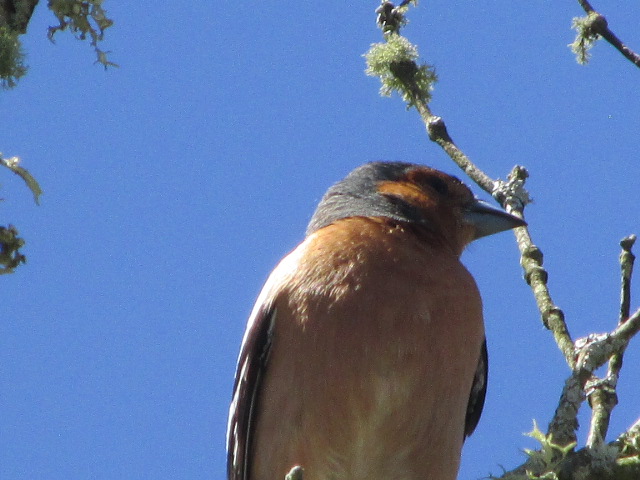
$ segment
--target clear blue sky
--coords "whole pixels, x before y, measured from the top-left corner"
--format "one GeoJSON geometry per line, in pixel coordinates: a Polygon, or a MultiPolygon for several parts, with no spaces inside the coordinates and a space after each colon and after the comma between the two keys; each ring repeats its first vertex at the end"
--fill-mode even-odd
{"type": "MultiPolygon", "coordinates": [[[[46,39],[46,29],[55,20],[42,1],[24,39],[30,71],[14,91],[0,92],[2,119],[0,149],[5,156],[19,155],[45,190],[38,208],[17,176],[1,170],[2,224],[14,223],[27,241],[28,264],[4,278],[0,337],[0,476],[3,480],[224,479],[224,437],[236,357],[247,316],[265,278],[277,261],[301,240],[308,219],[325,189],[354,167],[371,160],[401,160],[427,164],[457,175],[461,174],[438,147],[430,142],[415,111],[406,111],[399,98],[380,99],[377,80],[365,76],[362,55],[381,36],[374,26],[375,2],[103,2],[115,22],[102,46],[121,67],[107,71],[95,64],[91,46],[60,32],[55,46],[46,39]]],[[[544,252],[554,299],[565,311],[573,336],[612,329],[618,313],[618,240],[631,233],[640,233],[639,70],[606,44],[597,44],[589,67],[578,66],[566,45],[574,39],[569,23],[582,12],[576,2],[424,1],[412,14],[405,32],[440,75],[431,104],[461,148],[493,177],[504,176],[516,162],[531,170],[529,188],[536,201],[526,212],[534,239],[544,252]]],[[[534,442],[522,436],[536,420],[546,427],[568,371],[548,332],[542,328],[530,291],[522,280],[513,235],[507,233],[477,242],[462,256],[483,293],[490,354],[490,385],[483,420],[464,450],[460,479],[476,479],[518,465],[534,442]]],[[[627,355],[611,430],[616,435],[640,416],[640,341],[636,340],[627,355]]],[[[597,1],[615,31],[639,50],[638,5],[597,1]]],[[[633,306],[639,306],[640,277],[633,306]]]]}

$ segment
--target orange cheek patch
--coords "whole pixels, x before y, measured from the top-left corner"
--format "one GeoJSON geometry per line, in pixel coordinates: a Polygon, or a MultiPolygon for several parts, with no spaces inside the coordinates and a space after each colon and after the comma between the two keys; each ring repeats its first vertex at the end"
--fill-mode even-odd
{"type": "Polygon", "coordinates": [[[407,203],[423,209],[427,209],[435,206],[434,200],[429,197],[420,187],[413,183],[394,181],[386,181],[378,184],[377,189],[379,193],[400,198],[407,203]]]}

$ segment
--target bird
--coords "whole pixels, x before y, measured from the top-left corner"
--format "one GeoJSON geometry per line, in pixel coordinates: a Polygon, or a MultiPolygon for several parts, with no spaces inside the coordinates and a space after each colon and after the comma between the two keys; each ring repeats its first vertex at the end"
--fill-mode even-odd
{"type": "Polygon", "coordinates": [[[475,429],[483,409],[487,384],[488,362],[481,299],[475,280],[459,260],[466,245],[479,238],[527,224],[521,219],[476,198],[470,189],[456,177],[424,165],[401,162],[373,162],[361,165],[326,191],[308,225],[304,240],[278,264],[268,278],[249,317],[238,360],[227,429],[227,474],[229,480],[282,480],[293,467],[302,467],[305,480],[455,480],[464,441],[475,429]]]}

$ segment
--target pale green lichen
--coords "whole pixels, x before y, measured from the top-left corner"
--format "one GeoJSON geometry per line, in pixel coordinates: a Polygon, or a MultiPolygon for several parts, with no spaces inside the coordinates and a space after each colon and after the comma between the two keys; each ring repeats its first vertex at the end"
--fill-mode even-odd
{"type": "Polygon", "coordinates": [[[365,56],[367,64],[366,75],[379,77],[382,84],[380,91],[381,96],[390,96],[392,92],[397,91],[410,108],[418,102],[429,103],[434,83],[438,80],[433,67],[425,64],[418,66],[416,62],[419,55],[416,47],[404,37],[397,34],[386,35],[386,42],[373,44],[365,56]]]}
{"type": "Polygon", "coordinates": [[[551,435],[545,435],[538,427],[537,423],[534,420],[534,425],[533,430],[526,435],[538,441],[542,447],[538,450],[533,450],[525,449],[525,453],[529,456],[529,461],[530,467],[527,471],[528,478],[534,480],[557,480],[556,470],[559,465],[576,446],[575,442],[565,446],[558,445],[553,443],[551,435]]]}
{"type": "Polygon", "coordinates": [[[572,28],[577,31],[576,39],[569,46],[576,57],[577,62],[583,65],[588,63],[590,56],[590,50],[599,36],[597,30],[602,26],[602,22],[606,24],[606,20],[600,15],[595,12],[591,12],[590,14],[584,17],[574,17],[572,23],[572,28]]]}

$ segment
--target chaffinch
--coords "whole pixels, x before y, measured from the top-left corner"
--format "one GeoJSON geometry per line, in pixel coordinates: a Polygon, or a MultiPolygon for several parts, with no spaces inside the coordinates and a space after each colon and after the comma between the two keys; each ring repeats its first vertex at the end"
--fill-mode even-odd
{"type": "Polygon", "coordinates": [[[468,187],[456,178],[429,167],[406,163],[375,162],[360,166],[326,192],[309,223],[304,241],[280,262],[269,277],[250,315],[238,362],[227,434],[229,480],[282,480],[294,465],[304,467],[304,480],[454,480],[457,474],[463,440],[475,430],[483,407],[487,380],[487,354],[481,300],[475,281],[458,259],[466,245],[478,238],[526,224],[522,220],[476,199],[468,187]]]}

